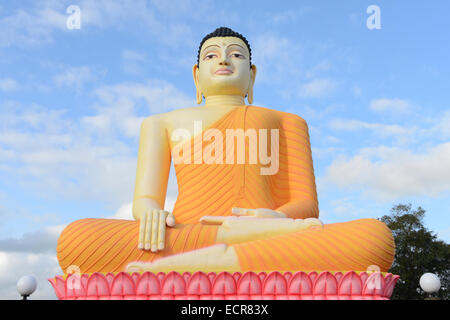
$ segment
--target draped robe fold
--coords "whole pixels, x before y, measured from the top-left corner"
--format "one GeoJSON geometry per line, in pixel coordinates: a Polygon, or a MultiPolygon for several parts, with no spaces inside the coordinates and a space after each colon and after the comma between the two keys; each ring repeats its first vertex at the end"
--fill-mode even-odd
{"type": "MultiPolygon", "coordinates": [[[[198,223],[202,216],[231,216],[231,207],[254,208],[266,208],[283,211],[291,218],[319,217],[318,203],[307,123],[297,115],[255,106],[240,106],[227,113],[207,128],[203,128],[202,139],[197,136],[186,142],[190,144],[191,163],[174,163],[178,186],[178,196],[173,211],[177,225],[166,229],[166,248],[162,251],[155,253],[138,249],[139,221],[104,219],[84,219],[73,222],[62,231],[57,246],[57,258],[64,273],[71,264],[79,267],[82,273],[124,271],[128,263],[136,261],[149,262],[167,256],[215,245],[218,225],[205,225],[198,223]],[[278,129],[279,143],[278,171],[273,175],[261,175],[261,168],[268,168],[271,164],[262,164],[258,156],[257,163],[249,163],[250,139],[245,139],[245,163],[237,163],[238,139],[234,144],[234,164],[226,163],[227,146],[226,139],[227,129],[252,129],[261,134],[260,129],[267,129],[267,155],[271,152],[271,130],[278,129]],[[213,139],[210,135],[213,131],[207,129],[218,129],[222,134],[223,163],[194,163],[201,155],[210,154],[213,139]]],[[[375,219],[359,219],[351,222],[328,224],[322,228],[293,232],[258,240],[252,240],[232,245],[239,259],[240,269],[235,271],[327,271],[365,270],[370,266],[378,266],[381,271],[388,271],[393,261],[395,250],[392,234],[385,224],[375,219]]]]}

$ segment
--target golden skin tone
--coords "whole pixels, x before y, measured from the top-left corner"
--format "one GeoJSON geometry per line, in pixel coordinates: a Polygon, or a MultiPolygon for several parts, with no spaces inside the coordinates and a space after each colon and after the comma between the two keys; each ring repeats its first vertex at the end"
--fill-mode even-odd
{"type": "MultiPolygon", "coordinates": [[[[204,42],[200,53],[199,66],[193,65],[193,76],[197,91],[197,103],[202,103],[202,97],[206,97],[204,106],[180,109],[167,113],[150,116],[143,121],[141,128],[135,189],[133,204],[133,218],[140,220],[139,249],[153,251],[164,250],[165,228],[174,226],[176,217],[171,213],[163,210],[164,206],[171,161],[170,152],[174,145],[170,138],[173,131],[178,128],[187,129],[193,137],[193,122],[200,119],[205,127],[212,124],[234,108],[245,105],[245,96],[251,104],[253,100],[253,89],[257,68],[249,63],[249,52],[245,44],[241,39],[233,37],[213,37],[204,42]]],[[[220,225],[217,236],[217,242],[222,244],[160,259],[152,263],[133,263],[128,266],[128,271],[160,270],[164,269],[177,271],[177,266],[186,271],[186,266],[191,266],[193,270],[200,265],[217,266],[217,270],[224,271],[228,267],[236,268],[239,264],[234,248],[227,244],[251,240],[272,235],[301,230],[311,227],[319,227],[323,224],[317,218],[289,220],[283,212],[264,208],[260,209],[233,208],[232,213],[238,217],[204,217],[200,219],[202,223],[220,225]]],[[[185,141],[176,141],[177,144],[185,141]]]]}

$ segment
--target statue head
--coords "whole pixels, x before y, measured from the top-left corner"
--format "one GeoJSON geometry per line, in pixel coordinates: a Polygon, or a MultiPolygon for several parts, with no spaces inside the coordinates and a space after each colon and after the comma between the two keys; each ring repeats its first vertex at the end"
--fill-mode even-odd
{"type": "Polygon", "coordinates": [[[204,37],[199,47],[198,53],[197,62],[193,67],[193,74],[194,80],[197,90],[197,103],[200,104],[203,96],[207,97],[211,95],[239,95],[243,97],[247,97],[250,104],[253,103],[253,89],[256,73],[256,66],[251,64],[251,48],[246,38],[240,34],[226,27],[221,27],[204,37]]]}

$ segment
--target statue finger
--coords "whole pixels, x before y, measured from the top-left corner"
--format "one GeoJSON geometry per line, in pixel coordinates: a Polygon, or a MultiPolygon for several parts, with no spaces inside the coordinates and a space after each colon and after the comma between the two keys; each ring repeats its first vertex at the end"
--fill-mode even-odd
{"type": "Polygon", "coordinates": [[[171,227],[173,227],[175,224],[175,218],[172,212],[168,212],[168,214],[166,220],[166,224],[171,227]]]}
{"type": "Polygon", "coordinates": [[[304,219],[304,223],[306,226],[307,224],[309,228],[314,229],[322,229],[323,227],[323,222],[320,220],[316,218],[306,218],[308,219],[304,219]]]}
{"type": "Polygon", "coordinates": [[[237,219],[236,218],[238,217],[220,216],[202,216],[199,221],[203,224],[212,225],[222,225],[224,221],[225,220],[231,218],[237,219]]]}
{"type": "Polygon", "coordinates": [[[278,215],[280,218],[287,218],[287,215],[283,212],[279,211],[275,211],[278,215]]]}
{"type": "Polygon", "coordinates": [[[151,248],[151,242],[152,230],[153,210],[149,210],[147,211],[146,224],[145,230],[144,249],[146,250],[150,250],[151,248]]]}
{"type": "Polygon", "coordinates": [[[139,237],[138,245],[138,249],[143,249],[144,247],[144,240],[145,232],[147,217],[147,211],[146,213],[145,211],[140,220],[139,237]]]}
{"type": "Polygon", "coordinates": [[[160,210],[159,223],[158,237],[157,241],[158,245],[158,250],[163,250],[165,246],[165,238],[166,224],[166,220],[168,213],[167,211],[162,210],[161,212],[160,210]]]}
{"type": "Polygon", "coordinates": [[[151,239],[151,250],[152,252],[156,252],[158,247],[157,240],[158,242],[158,237],[159,217],[159,210],[155,209],[153,211],[152,218],[152,222],[151,226],[152,230],[151,239]]]}
{"type": "Polygon", "coordinates": [[[139,262],[133,262],[129,264],[128,264],[126,268],[126,272],[132,273],[135,272],[142,273],[144,270],[141,266],[139,262]]]}
{"type": "Polygon", "coordinates": [[[239,216],[244,216],[248,215],[248,213],[247,209],[243,208],[233,207],[232,210],[232,214],[239,216]]]}

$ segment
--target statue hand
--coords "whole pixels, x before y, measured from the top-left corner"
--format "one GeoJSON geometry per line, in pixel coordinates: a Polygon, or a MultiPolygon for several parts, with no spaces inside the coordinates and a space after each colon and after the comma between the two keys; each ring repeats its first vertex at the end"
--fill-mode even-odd
{"type": "Polygon", "coordinates": [[[165,236],[166,226],[175,226],[175,221],[173,213],[164,210],[158,209],[149,209],[145,211],[140,220],[139,240],[138,247],[140,249],[147,250],[151,250],[152,252],[156,252],[159,250],[163,250],[165,246],[165,236]]]}
{"type": "Polygon", "coordinates": [[[236,216],[203,216],[200,220],[201,224],[214,225],[222,225],[224,221],[232,219],[233,220],[238,218],[237,216],[241,217],[260,218],[287,218],[287,216],[282,212],[264,208],[255,209],[251,209],[232,207],[232,213],[236,216]]]}
{"type": "Polygon", "coordinates": [[[249,217],[262,218],[287,218],[286,214],[282,212],[269,209],[265,208],[251,209],[232,207],[232,212],[234,215],[241,216],[249,217]]]}

